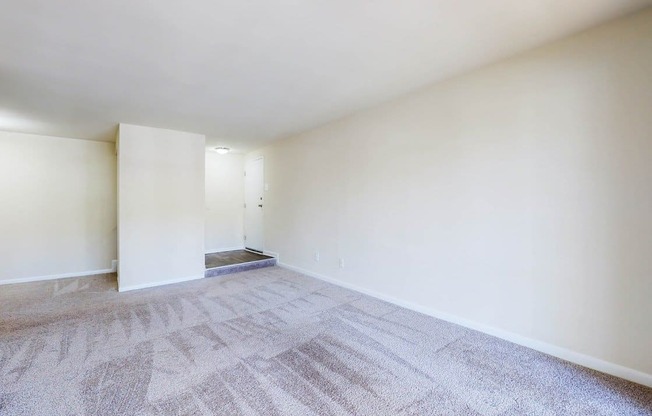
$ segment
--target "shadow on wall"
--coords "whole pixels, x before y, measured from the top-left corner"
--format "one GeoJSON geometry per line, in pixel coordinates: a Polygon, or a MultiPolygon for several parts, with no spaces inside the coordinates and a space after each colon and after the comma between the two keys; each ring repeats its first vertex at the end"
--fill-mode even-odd
{"type": "Polygon", "coordinates": [[[649,347],[652,343],[651,327],[652,307],[652,229],[652,139],[649,110],[652,106],[652,29],[648,26],[649,41],[646,49],[640,51],[642,59],[631,60],[631,54],[637,51],[623,51],[621,59],[613,59],[605,69],[606,73],[603,85],[608,99],[592,103],[606,116],[598,117],[593,127],[596,139],[594,168],[602,183],[601,205],[604,209],[604,223],[598,219],[593,226],[602,229],[601,237],[605,247],[603,251],[595,253],[597,258],[606,258],[604,266],[610,277],[603,307],[610,322],[598,322],[608,328],[603,337],[611,341],[610,349],[613,356],[649,357],[643,367],[652,374],[652,356],[649,352],[649,347]]]}

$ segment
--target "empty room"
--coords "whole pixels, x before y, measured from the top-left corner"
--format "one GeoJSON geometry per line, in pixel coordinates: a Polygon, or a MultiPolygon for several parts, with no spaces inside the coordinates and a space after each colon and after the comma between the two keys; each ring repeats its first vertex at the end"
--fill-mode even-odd
{"type": "Polygon", "coordinates": [[[0,9],[0,416],[117,415],[368,415],[373,416],[652,415],[652,0],[530,0],[282,1],[4,0],[0,9]]]}

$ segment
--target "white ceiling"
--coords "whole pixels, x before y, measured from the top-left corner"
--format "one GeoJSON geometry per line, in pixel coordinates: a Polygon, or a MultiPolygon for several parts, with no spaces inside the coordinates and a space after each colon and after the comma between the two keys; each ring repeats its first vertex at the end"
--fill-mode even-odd
{"type": "Polygon", "coordinates": [[[113,141],[116,123],[123,122],[207,134],[211,145],[223,144],[245,151],[273,139],[308,129],[446,77],[485,64],[645,7],[652,0],[283,0],[279,1],[261,0],[3,0],[0,12],[0,130],[113,141]]]}

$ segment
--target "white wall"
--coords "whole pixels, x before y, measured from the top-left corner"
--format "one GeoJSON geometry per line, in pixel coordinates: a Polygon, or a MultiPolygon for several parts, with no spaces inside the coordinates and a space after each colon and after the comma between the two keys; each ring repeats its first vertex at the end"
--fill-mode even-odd
{"type": "Polygon", "coordinates": [[[266,180],[270,187],[266,198],[265,249],[280,253],[280,262],[435,313],[486,329],[590,365],[652,384],[652,120],[652,11],[648,11],[430,87],[387,104],[275,144],[247,156],[265,155],[266,180]],[[313,251],[320,251],[321,262],[313,261],[313,251]]]}
{"type": "Polygon", "coordinates": [[[206,213],[205,246],[206,252],[214,252],[243,247],[243,220],[244,188],[244,155],[233,154],[221,155],[209,150],[206,154],[206,213]]]}
{"type": "Polygon", "coordinates": [[[125,124],[120,124],[118,150],[118,170],[119,286],[122,291],[204,277],[204,230],[205,190],[204,185],[205,137],[201,135],[125,124]]]}
{"type": "Polygon", "coordinates": [[[5,132],[0,132],[0,283],[6,283],[105,272],[111,268],[111,261],[116,258],[116,161],[113,143],[91,141],[5,132]]]}

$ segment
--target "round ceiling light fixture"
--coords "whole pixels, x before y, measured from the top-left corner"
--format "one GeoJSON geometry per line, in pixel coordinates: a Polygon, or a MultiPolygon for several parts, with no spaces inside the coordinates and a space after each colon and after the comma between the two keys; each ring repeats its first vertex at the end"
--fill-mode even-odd
{"type": "Polygon", "coordinates": [[[213,150],[217,153],[221,155],[222,155],[226,154],[230,152],[230,149],[226,147],[215,147],[213,150]]]}

